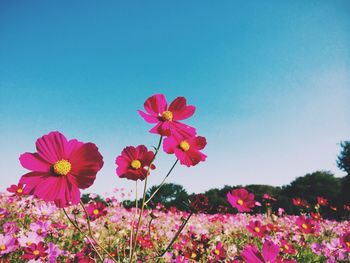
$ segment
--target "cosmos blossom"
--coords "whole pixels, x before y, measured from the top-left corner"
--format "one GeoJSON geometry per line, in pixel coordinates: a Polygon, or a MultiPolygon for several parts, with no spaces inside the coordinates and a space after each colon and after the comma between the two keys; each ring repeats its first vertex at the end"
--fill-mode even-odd
{"type": "Polygon", "coordinates": [[[254,194],[250,193],[244,188],[238,188],[240,189],[235,189],[230,192],[227,193],[227,198],[230,204],[240,212],[250,212],[251,210],[255,205],[255,198],[254,194]]]}
{"type": "Polygon", "coordinates": [[[261,224],[262,223],[258,220],[251,220],[247,226],[248,231],[254,235],[255,236],[260,237],[264,237],[266,235],[267,231],[267,227],[261,224]]]}
{"type": "Polygon", "coordinates": [[[224,260],[226,257],[226,251],[221,242],[218,242],[215,247],[212,251],[212,255],[213,255],[216,261],[224,260]]]}
{"type": "Polygon", "coordinates": [[[80,142],[75,139],[71,140],[67,140],[65,136],[56,131],[43,136],[36,141],[37,153],[25,153],[20,156],[20,161],[23,167],[31,171],[21,177],[20,182],[25,185],[23,191],[28,194],[33,195],[46,201],[53,201],[59,208],[79,203],[80,199],[80,189],[85,189],[92,185],[96,177],[97,172],[103,167],[103,159],[95,144],[91,143],[84,143],[80,142]]]}
{"type": "Polygon", "coordinates": [[[328,204],[328,200],[326,198],[318,196],[317,199],[317,203],[321,206],[327,206],[328,204]]]}
{"type": "Polygon", "coordinates": [[[23,190],[24,186],[22,183],[17,184],[19,185],[14,185],[14,184],[7,188],[7,191],[14,194],[12,195],[14,196],[23,196],[25,194],[23,190]]]}
{"type": "Polygon", "coordinates": [[[186,119],[192,116],[195,111],[195,107],[191,105],[187,105],[185,97],[178,97],[171,103],[169,107],[165,97],[163,94],[155,94],[147,99],[144,104],[144,108],[146,113],[140,110],[137,111],[146,122],[157,124],[149,131],[152,133],[159,134],[163,136],[168,136],[178,134],[188,137],[192,137],[196,134],[196,130],[192,127],[185,124],[179,121],[186,119]]]}
{"type": "Polygon", "coordinates": [[[205,161],[207,156],[200,151],[206,146],[206,141],[205,137],[197,136],[187,139],[181,136],[170,136],[165,139],[163,144],[163,148],[166,153],[171,154],[175,154],[175,155],[182,165],[186,165],[188,167],[196,165],[201,161],[205,161]]]}
{"type": "Polygon", "coordinates": [[[89,219],[92,221],[96,220],[98,218],[107,214],[106,205],[105,205],[101,202],[92,202],[94,203],[89,203],[86,207],[86,209],[88,213],[89,219]]]}
{"type": "Polygon", "coordinates": [[[343,234],[340,238],[340,243],[346,251],[350,252],[350,232],[347,232],[343,234]]]}
{"type": "Polygon", "coordinates": [[[246,263],[270,263],[287,262],[291,263],[297,261],[291,260],[285,260],[278,257],[280,251],[280,247],[272,241],[266,240],[263,245],[262,250],[262,252],[259,251],[255,245],[247,245],[242,252],[241,255],[246,263]]]}
{"type": "Polygon", "coordinates": [[[154,152],[150,151],[143,145],[136,146],[138,147],[129,146],[123,149],[122,153],[116,159],[117,168],[116,171],[117,175],[121,178],[126,178],[130,180],[144,180],[147,176],[148,167],[151,165],[150,169],[154,169],[155,167],[152,163],[154,156],[154,152]]]}
{"type": "Polygon", "coordinates": [[[318,233],[319,229],[319,222],[311,218],[303,216],[299,216],[296,220],[296,223],[301,231],[302,232],[307,234],[311,234],[318,233]]]}
{"type": "Polygon", "coordinates": [[[17,247],[16,242],[16,240],[11,233],[6,235],[0,234],[0,259],[1,257],[1,256],[9,253],[15,251],[17,247]]]}
{"type": "Polygon", "coordinates": [[[21,257],[21,259],[32,260],[37,260],[41,258],[43,258],[47,256],[47,251],[46,253],[47,248],[43,242],[39,242],[38,244],[32,244],[27,247],[24,248],[24,253],[21,257]]]}

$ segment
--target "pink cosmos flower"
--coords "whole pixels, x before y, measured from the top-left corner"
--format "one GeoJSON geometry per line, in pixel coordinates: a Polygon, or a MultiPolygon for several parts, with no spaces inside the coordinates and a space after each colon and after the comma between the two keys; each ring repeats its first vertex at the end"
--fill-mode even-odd
{"type": "Polygon", "coordinates": [[[310,234],[318,233],[319,229],[319,222],[310,218],[303,216],[299,216],[296,221],[296,225],[297,224],[299,228],[303,233],[310,234]]]}
{"type": "Polygon", "coordinates": [[[88,211],[89,219],[92,221],[96,220],[98,218],[107,214],[106,205],[100,202],[97,202],[93,203],[89,203],[86,207],[87,213],[88,211]]]}
{"type": "Polygon", "coordinates": [[[348,233],[344,233],[340,238],[340,242],[343,247],[346,251],[350,252],[350,232],[346,232],[348,233]]]}
{"type": "Polygon", "coordinates": [[[293,245],[288,242],[287,240],[283,239],[279,242],[281,243],[280,246],[280,251],[285,254],[295,255],[297,252],[293,245]]]}
{"type": "Polygon", "coordinates": [[[317,199],[317,203],[321,206],[327,206],[328,204],[328,200],[326,198],[322,197],[319,197],[318,195],[317,199]]]}
{"type": "Polygon", "coordinates": [[[7,189],[8,192],[13,193],[13,196],[23,196],[24,194],[23,190],[24,186],[22,183],[17,184],[19,185],[12,185],[9,187],[7,189]]]}
{"type": "Polygon", "coordinates": [[[224,260],[226,257],[226,251],[224,247],[223,247],[221,242],[219,242],[215,245],[217,246],[212,250],[212,253],[216,261],[224,260]]]}
{"type": "Polygon", "coordinates": [[[259,252],[259,251],[255,245],[247,245],[242,252],[241,255],[246,263],[266,263],[291,262],[297,262],[293,260],[284,260],[279,257],[278,257],[280,250],[279,246],[272,242],[273,241],[266,240],[263,245],[262,252],[263,253],[259,252]]]}
{"type": "Polygon", "coordinates": [[[21,259],[33,260],[37,260],[41,258],[43,258],[47,256],[46,249],[47,251],[47,248],[43,242],[39,242],[38,244],[34,244],[34,243],[24,249],[24,253],[21,257],[21,259]]]}
{"type": "Polygon", "coordinates": [[[196,132],[195,128],[179,122],[192,116],[195,111],[195,107],[191,105],[186,105],[186,99],[183,97],[178,97],[168,106],[165,96],[162,94],[155,94],[147,99],[144,104],[144,106],[146,113],[140,110],[138,112],[144,120],[150,123],[157,123],[150,131],[152,133],[159,134],[163,136],[168,136],[178,134],[190,137],[194,136],[196,132]]]}
{"type": "Polygon", "coordinates": [[[75,139],[68,141],[63,134],[56,132],[52,132],[38,139],[36,142],[37,153],[25,153],[20,156],[20,161],[23,167],[32,171],[22,176],[19,182],[25,184],[24,192],[35,196],[47,201],[54,201],[59,208],[79,203],[80,199],[80,189],[85,189],[92,185],[96,177],[97,172],[103,167],[103,159],[95,144],[91,143],[84,143],[80,142],[75,139]]]}
{"type": "Polygon", "coordinates": [[[0,220],[7,218],[10,214],[6,209],[0,208],[0,220]]]}
{"type": "Polygon", "coordinates": [[[182,165],[186,165],[188,167],[196,165],[201,161],[205,161],[207,156],[200,151],[206,146],[206,141],[205,137],[197,136],[186,139],[185,137],[181,136],[170,136],[165,139],[163,144],[163,148],[166,153],[171,154],[175,154],[175,155],[182,165]]]}
{"type": "Polygon", "coordinates": [[[57,257],[63,254],[63,251],[55,244],[51,242],[49,242],[48,245],[48,252],[47,250],[48,256],[48,261],[49,263],[53,263],[57,262],[57,257]]]}
{"type": "Polygon", "coordinates": [[[32,222],[30,225],[30,230],[37,233],[39,236],[46,237],[50,230],[51,225],[51,221],[43,221],[39,220],[35,222],[32,222]]]}
{"type": "Polygon", "coordinates": [[[17,247],[16,244],[16,240],[17,239],[13,238],[12,234],[5,235],[1,234],[0,235],[0,259],[1,257],[1,256],[9,253],[15,251],[17,247]]]}
{"type": "Polygon", "coordinates": [[[251,220],[247,226],[248,231],[254,235],[255,236],[260,237],[264,237],[266,235],[267,231],[267,230],[266,226],[262,225],[260,221],[258,220],[254,220],[256,221],[251,220]]]}
{"type": "Polygon", "coordinates": [[[5,234],[14,234],[19,232],[20,230],[20,229],[17,224],[17,222],[11,221],[4,223],[2,227],[3,227],[3,230],[5,234]]]}
{"type": "MultiPolygon", "coordinates": [[[[143,145],[136,146],[138,147],[129,146],[123,149],[121,155],[116,158],[117,169],[116,170],[117,175],[121,178],[126,178],[130,180],[144,180],[147,176],[148,168],[152,161],[154,157],[154,152],[150,151],[143,145]]],[[[152,164],[150,168],[153,169],[156,167],[152,164]]]]}
{"type": "Polygon", "coordinates": [[[44,237],[39,235],[35,232],[29,232],[25,235],[21,235],[18,239],[18,241],[21,247],[24,247],[29,246],[34,243],[37,244],[41,242],[42,241],[44,241],[44,237]]]}
{"type": "Polygon", "coordinates": [[[250,193],[244,188],[238,188],[240,189],[235,189],[230,192],[227,193],[227,198],[230,204],[240,212],[250,212],[251,210],[255,205],[254,194],[250,193]]]}

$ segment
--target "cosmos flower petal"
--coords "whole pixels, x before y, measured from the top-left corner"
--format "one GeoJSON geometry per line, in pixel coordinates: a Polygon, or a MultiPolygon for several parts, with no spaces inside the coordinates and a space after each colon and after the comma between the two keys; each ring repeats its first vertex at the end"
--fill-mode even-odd
{"type": "Polygon", "coordinates": [[[167,109],[167,102],[165,96],[162,94],[155,94],[147,99],[144,104],[144,107],[145,109],[150,115],[157,116],[167,109]]]}
{"type": "Polygon", "coordinates": [[[264,242],[262,252],[264,258],[266,262],[274,262],[276,259],[280,251],[280,250],[279,246],[275,244],[271,241],[268,240],[264,242]]]}
{"type": "Polygon", "coordinates": [[[49,134],[43,136],[36,141],[36,146],[38,154],[45,160],[50,163],[53,164],[64,157],[65,147],[66,143],[67,145],[67,140],[64,135],[59,132],[55,131],[54,132],[50,132],[49,134]]]}
{"type": "Polygon", "coordinates": [[[183,97],[178,97],[170,104],[169,109],[173,114],[174,118],[174,120],[182,120],[186,119],[190,117],[194,114],[196,108],[194,106],[190,105],[187,106],[186,103],[186,99],[183,97]]]}
{"type": "Polygon", "coordinates": [[[159,122],[159,120],[156,116],[147,114],[140,110],[138,110],[139,115],[146,121],[149,123],[155,123],[159,122]]]}
{"type": "Polygon", "coordinates": [[[25,153],[21,155],[19,159],[22,166],[27,169],[32,171],[43,172],[49,172],[50,170],[51,165],[46,161],[40,157],[37,153],[25,153]]]}

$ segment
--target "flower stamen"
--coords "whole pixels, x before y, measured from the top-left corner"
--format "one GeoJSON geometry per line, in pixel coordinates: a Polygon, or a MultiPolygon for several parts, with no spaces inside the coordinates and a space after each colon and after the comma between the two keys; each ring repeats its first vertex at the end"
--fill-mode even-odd
{"type": "Polygon", "coordinates": [[[185,152],[189,150],[190,149],[190,145],[186,140],[182,140],[184,141],[181,141],[179,146],[181,150],[183,150],[185,152]]]}
{"type": "Polygon", "coordinates": [[[53,169],[55,173],[55,174],[60,175],[64,175],[64,176],[68,174],[71,170],[71,164],[68,160],[62,159],[58,161],[53,165],[53,169]]]}
{"type": "Polygon", "coordinates": [[[162,114],[162,118],[167,121],[172,121],[173,117],[173,115],[171,111],[164,111],[162,114]]]}
{"type": "Polygon", "coordinates": [[[136,170],[140,168],[141,166],[141,162],[138,160],[133,160],[131,163],[131,167],[136,170]]]}

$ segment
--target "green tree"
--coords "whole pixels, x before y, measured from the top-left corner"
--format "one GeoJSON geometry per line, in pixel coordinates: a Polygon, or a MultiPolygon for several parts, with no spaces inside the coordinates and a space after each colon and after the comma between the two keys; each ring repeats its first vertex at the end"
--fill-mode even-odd
{"type": "MultiPolygon", "coordinates": [[[[315,204],[317,201],[317,196],[321,196],[328,199],[332,205],[339,205],[337,199],[341,191],[341,179],[335,177],[331,172],[327,171],[317,171],[310,174],[306,174],[305,176],[296,178],[295,180],[288,185],[283,187],[279,198],[285,202],[288,200],[285,197],[289,198],[290,205],[292,202],[292,198],[299,197],[305,200],[311,204],[315,204]],[[285,198],[281,198],[282,195],[285,198]]],[[[293,206],[286,207],[293,210],[287,210],[288,213],[296,213],[299,211],[293,206]]]]}
{"type": "Polygon", "coordinates": [[[341,151],[337,159],[337,164],[339,168],[340,169],[347,173],[347,175],[346,176],[342,178],[342,187],[339,200],[340,199],[343,203],[348,204],[350,204],[350,141],[343,141],[345,142],[341,142],[340,147],[341,145],[341,151]]]}
{"type": "MultiPolygon", "coordinates": [[[[164,206],[168,208],[172,206],[174,206],[181,210],[186,210],[187,206],[185,205],[188,204],[189,196],[185,189],[181,185],[170,183],[165,183],[156,194],[152,199],[151,202],[152,204],[149,206],[153,207],[158,203],[160,203],[164,205],[164,206]]],[[[152,186],[147,192],[146,196],[148,198],[155,192],[158,187],[159,186],[152,186]]]]}
{"type": "Polygon", "coordinates": [[[338,154],[337,164],[339,168],[347,173],[347,175],[350,175],[350,141],[344,141],[340,143],[341,149],[341,151],[339,155],[338,154]]]}

